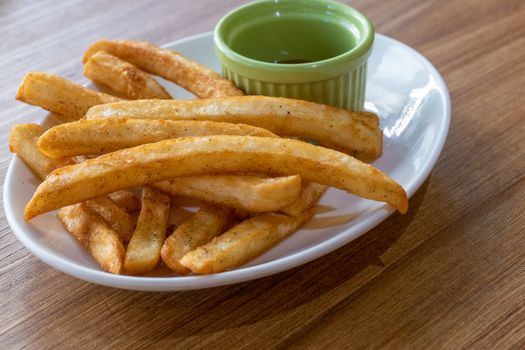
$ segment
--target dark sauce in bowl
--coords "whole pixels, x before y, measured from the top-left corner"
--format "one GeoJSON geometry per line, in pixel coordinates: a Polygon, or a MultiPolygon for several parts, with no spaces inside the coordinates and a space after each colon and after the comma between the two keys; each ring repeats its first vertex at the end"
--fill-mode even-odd
{"type": "Polygon", "coordinates": [[[273,63],[280,64],[300,64],[313,62],[312,60],[304,59],[277,59],[273,61],[273,63]]]}

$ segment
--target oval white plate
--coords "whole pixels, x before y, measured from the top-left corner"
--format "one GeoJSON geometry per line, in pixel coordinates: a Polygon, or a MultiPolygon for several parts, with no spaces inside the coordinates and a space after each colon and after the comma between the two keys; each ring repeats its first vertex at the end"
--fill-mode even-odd
{"type": "MultiPolygon", "coordinates": [[[[26,223],[23,218],[23,210],[39,182],[18,158],[14,157],[9,166],[4,187],[4,202],[6,217],[17,238],[35,255],[49,265],[61,271],[87,281],[113,287],[152,291],[189,290],[236,283],[277,273],[305,263],[322,256],[357,238],[387,218],[394,211],[385,204],[361,199],[338,190],[330,189],[321,200],[321,208],[314,218],[301,229],[258,258],[239,268],[215,275],[174,277],[136,277],[110,274],[102,271],[79,243],[64,230],[55,213],[48,213],[26,223]]],[[[381,35],[377,35],[368,67],[367,97],[366,108],[379,114],[384,135],[384,153],[374,164],[397,180],[411,196],[426,179],[437,160],[447,136],[450,118],[450,101],[447,88],[442,78],[430,62],[414,50],[399,42],[381,35]]],[[[219,64],[213,52],[212,33],[205,33],[166,45],[166,48],[177,50],[192,59],[218,70],[219,64]]],[[[193,98],[190,94],[172,84],[164,82],[174,98],[193,98]]],[[[49,116],[44,124],[54,124],[49,116]]]]}

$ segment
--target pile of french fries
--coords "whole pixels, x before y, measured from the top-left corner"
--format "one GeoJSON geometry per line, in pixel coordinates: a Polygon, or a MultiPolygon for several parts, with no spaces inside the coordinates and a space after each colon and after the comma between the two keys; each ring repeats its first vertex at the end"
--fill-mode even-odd
{"type": "Polygon", "coordinates": [[[314,215],[317,202],[329,185],[365,198],[386,202],[404,214],[408,208],[408,198],[402,187],[385,174],[363,161],[381,156],[382,135],[376,115],[366,112],[354,112],[305,101],[261,96],[245,96],[236,86],[213,71],[176,53],[144,42],[103,40],[92,44],[83,57],[85,76],[111,89],[114,95],[91,90],[55,75],[41,72],[27,72],[18,90],[17,100],[43,108],[60,116],[63,123],[46,130],[35,124],[17,124],[10,131],[10,147],[42,181],[25,209],[26,220],[58,208],[58,217],[66,229],[87,249],[103,270],[117,274],[146,275],[163,263],[177,274],[208,274],[221,272],[239,266],[262,253],[294,232],[314,215]],[[175,227],[171,226],[173,204],[182,197],[198,198],[201,208],[175,227]],[[183,87],[200,99],[175,101],[151,74],[159,76],[183,87]],[[301,140],[314,140],[317,145],[301,140]]]}

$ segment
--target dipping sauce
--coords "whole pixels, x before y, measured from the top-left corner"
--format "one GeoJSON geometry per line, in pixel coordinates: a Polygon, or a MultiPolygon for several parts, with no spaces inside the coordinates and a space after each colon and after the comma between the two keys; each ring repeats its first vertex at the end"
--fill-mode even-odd
{"type": "Polygon", "coordinates": [[[353,110],[364,110],[366,79],[366,63],[371,51],[374,38],[374,31],[371,22],[360,12],[344,4],[329,0],[259,0],[251,3],[243,5],[224,16],[216,26],[214,34],[215,51],[221,63],[222,74],[248,95],[280,96],[311,101],[353,110]]]}
{"type": "Polygon", "coordinates": [[[279,64],[300,64],[313,62],[313,61],[305,59],[283,59],[281,60],[274,60],[273,64],[274,63],[279,64]]]}
{"type": "Polygon", "coordinates": [[[338,56],[352,49],[356,44],[354,38],[349,28],[334,21],[321,20],[307,16],[300,18],[291,14],[280,14],[282,15],[262,19],[258,19],[240,24],[230,39],[230,45],[233,50],[240,54],[255,60],[272,63],[294,64],[315,62],[338,56]]]}

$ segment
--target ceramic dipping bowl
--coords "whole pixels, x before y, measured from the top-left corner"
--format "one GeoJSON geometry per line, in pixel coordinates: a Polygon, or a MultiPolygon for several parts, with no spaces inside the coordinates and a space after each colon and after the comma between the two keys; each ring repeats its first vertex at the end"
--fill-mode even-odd
{"type": "Polygon", "coordinates": [[[223,75],[233,82],[247,94],[256,95],[279,96],[307,100],[353,110],[362,110],[364,106],[367,60],[370,54],[374,38],[374,30],[370,21],[361,13],[346,5],[331,0],[261,0],[240,7],[225,15],[216,26],[214,33],[215,51],[221,63],[223,75]]]}

